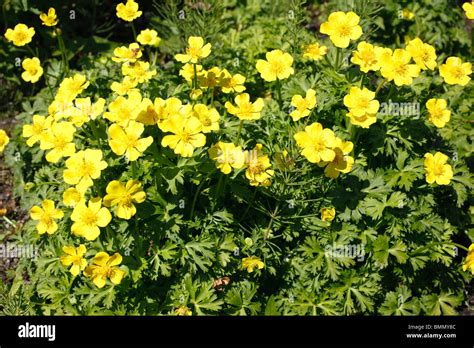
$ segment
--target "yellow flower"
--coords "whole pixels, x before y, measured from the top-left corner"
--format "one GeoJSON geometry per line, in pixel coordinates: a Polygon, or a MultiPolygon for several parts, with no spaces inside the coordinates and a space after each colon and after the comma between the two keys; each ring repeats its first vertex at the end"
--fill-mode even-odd
{"type": "Polygon", "coordinates": [[[89,200],[88,204],[83,200],[76,205],[71,215],[71,220],[75,223],[71,226],[71,230],[74,235],[81,236],[90,241],[96,239],[100,233],[100,227],[106,227],[111,221],[112,217],[108,209],[102,206],[102,199],[98,197],[89,200]]]}
{"type": "Polygon", "coordinates": [[[225,72],[218,67],[214,67],[204,72],[201,76],[198,76],[198,82],[200,87],[205,88],[213,88],[219,86],[224,79],[225,77],[225,72]]]}
{"type": "Polygon", "coordinates": [[[372,124],[376,123],[377,119],[376,114],[371,114],[367,113],[362,115],[363,116],[357,116],[353,115],[350,111],[346,115],[350,120],[352,125],[360,126],[362,128],[369,128],[372,124]]]}
{"type": "Polygon", "coordinates": [[[206,105],[202,104],[195,104],[193,108],[193,116],[197,118],[201,122],[202,126],[202,132],[205,133],[210,133],[208,132],[219,130],[219,124],[220,116],[218,112],[215,108],[208,109],[206,105]]]}
{"type": "Polygon", "coordinates": [[[111,125],[108,130],[110,138],[109,140],[109,144],[113,152],[118,155],[121,156],[125,154],[127,161],[134,161],[138,159],[148,147],[152,144],[153,140],[151,136],[144,138],[140,138],[140,137],[144,130],[144,124],[134,121],[130,121],[127,126],[123,127],[117,124],[111,125]]]}
{"type": "Polygon", "coordinates": [[[248,273],[252,273],[256,267],[258,269],[262,269],[264,268],[264,264],[261,260],[261,259],[255,256],[250,256],[252,257],[247,257],[242,259],[242,268],[247,270],[248,273]]]}
{"type": "Polygon", "coordinates": [[[127,0],[126,4],[121,3],[116,6],[116,13],[117,17],[129,22],[131,22],[142,15],[142,11],[139,11],[139,5],[133,0],[127,0]]]}
{"type": "Polygon", "coordinates": [[[328,51],[327,47],[318,43],[314,43],[307,45],[304,50],[303,56],[315,61],[320,60],[326,55],[328,51]]]}
{"type": "Polygon", "coordinates": [[[282,80],[287,78],[294,73],[294,69],[292,67],[293,61],[293,57],[289,53],[285,53],[280,50],[273,50],[266,53],[266,60],[258,59],[256,65],[256,69],[260,74],[262,79],[268,82],[277,80],[282,80]]]}
{"type": "Polygon", "coordinates": [[[42,13],[40,14],[40,18],[42,22],[43,25],[51,27],[57,25],[58,21],[55,9],[53,8],[49,8],[48,13],[42,13]]]}
{"type": "Polygon", "coordinates": [[[388,81],[394,81],[397,86],[408,85],[412,83],[414,77],[418,76],[420,72],[420,67],[415,64],[409,64],[411,58],[411,54],[407,50],[401,49],[396,49],[393,53],[391,60],[388,64],[382,66],[381,73],[388,81]]]}
{"type": "Polygon", "coordinates": [[[41,202],[42,208],[38,206],[33,206],[30,211],[30,216],[33,220],[37,220],[39,221],[36,227],[40,235],[45,233],[52,234],[56,232],[58,228],[58,226],[55,220],[60,219],[65,215],[61,210],[55,209],[55,203],[51,200],[46,199],[41,202]]]}
{"type": "Polygon", "coordinates": [[[403,19],[412,20],[415,16],[415,14],[408,9],[406,8],[405,7],[402,11],[402,15],[403,19]]]}
{"type": "Polygon", "coordinates": [[[305,98],[300,95],[294,95],[291,101],[291,105],[296,108],[290,114],[294,122],[300,119],[309,115],[311,111],[316,105],[316,91],[312,89],[307,89],[305,98]]]}
{"type": "Polygon", "coordinates": [[[202,147],[206,144],[206,136],[201,133],[202,129],[202,123],[195,117],[186,118],[181,115],[177,114],[168,119],[166,127],[167,131],[173,133],[173,135],[166,135],[162,140],[161,145],[164,147],[169,147],[174,150],[174,154],[178,154],[184,157],[191,157],[195,148],[202,147]]]}
{"type": "Polygon", "coordinates": [[[197,37],[193,36],[188,38],[188,46],[185,54],[176,54],[175,57],[176,60],[182,63],[189,63],[196,64],[200,58],[206,58],[211,52],[211,43],[204,44],[204,41],[202,37],[197,37]]]}
{"type": "Polygon", "coordinates": [[[374,49],[375,56],[380,68],[382,69],[386,67],[392,63],[392,59],[393,51],[389,48],[375,46],[374,49]]]}
{"type": "Polygon", "coordinates": [[[470,80],[469,76],[472,72],[472,63],[462,63],[461,59],[457,57],[448,57],[444,65],[443,63],[439,68],[440,75],[443,77],[445,82],[449,84],[458,84],[464,87],[470,80]]]}
{"type": "Polygon", "coordinates": [[[465,271],[470,270],[473,275],[474,275],[474,244],[471,244],[468,250],[468,254],[466,258],[462,267],[463,271],[465,271]]]}
{"type": "Polygon", "coordinates": [[[198,64],[194,65],[195,64],[185,63],[182,67],[179,72],[179,75],[183,77],[187,81],[191,84],[194,79],[194,66],[196,67],[196,74],[197,78],[199,78],[203,76],[206,72],[203,70],[203,66],[198,64]]]}
{"type": "Polygon", "coordinates": [[[330,207],[326,207],[321,209],[321,220],[324,221],[328,221],[330,222],[334,220],[336,213],[335,209],[334,207],[328,208],[330,207]]]}
{"type": "Polygon", "coordinates": [[[22,66],[25,71],[23,72],[21,76],[23,80],[27,82],[36,83],[40,78],[43,74],[43,69],[40,64],[40,60],[38,58],[34,57],[35,58],[27,58],[22,62],[22,66]]]}
{"type": "MultiPolygon", "coordinates": [[[[143,98],[141,105],[141,110],[138,115],[136,119],[136,121],[137,121],[144,124],[145,125],[156,125],[160,119],[158,114],[155,108],[154,104],[151,100],[147,98],[143,98]]],[[[158,99],[157,97],[155,100],[158,99]]]]}
{"type": "Polygon", "coordinates": [[[73,207],[83,200],[84,198],[83,194],[81,192],[74,188],[68,188],[63,194],[63,204],[69,207],[73,207]]]}
{"type": "Polygon", "coordinates": [[[68,157],[72,156],[75,152],[75,144],[73,143],[74,135],[76,130],[72,123],[68,122],[59,122],[52,125],[50,129],[48,129],[42,137],[40,147],[43,150],[50,150],[46,155],[46,160],[51,163],[56,163],[63,157],[68,157]]]}
{"type": "Polygon", "coordinates": [[[72,106],[65,112],[69,117],[69,121],[73,123],[77,127],[81,127],[82,125],[90,120],[95,120],[103,112],[105,104],[105,99],[99,98],[93,105],[89,96],[86,98],[76,98],[74,102],[74,106],[72,106]]]}
{"type": "Polygon", "coordinates": [[[244,167],[245,163],[245,155],[240,146],[236,146],[232,143],[218,142],[211,147],[208,151],[210,158],[216,162],[216,166],[222,173],[227,174],[231,172],[233,168],[239,169],[244,167]]]}
{"type": "Polygon", "coordinates": [[[64,180],[67,184],[76,185],[76,189],[81,192],[85,192],[85,190],[93,185],[93,179],[99,178],[102,170],[103,170],[107,167],[107,163],[102,160],[102,150],[97,150],[88,149],[77,152],[70,157],[65,161],[66,168],[63,173],[64,180]]]}
{"type": "Polygon", "coordinates": [[[119,181],[115,180],[108,183],[106,190],[107,194],[104,198],[104,206],[110,207],[117,206],[116,215],[120,218],[128,220],[137,213],[134,203],[142,203],[146,198],[145,192],[143,191],[139,182],[135,180],[128,180],[125,185],[119,181]]]}
{"type": "Polygon", "coordinates": [[[320,29],[321,33],[329,35],[330,39],[336,47],[343,48],[347,48],[351,40],[357,40],[362,34],[362,28],[358,25],[360,19],[358,15],[351,11],[346,13],[339,11],[330,14],[327,22],[322,23],[320,29]]]}
{"type": "Polygon", "coordinates": [[[63,103],[68,103],[72,101],[84,90],[88,87],[90,83],[89,83],[84,75],[79,74],[75,74],[74,76],[69,78],[65,78],[61,83],[57,92],[55,99],[63,103]]]}
{"type": "Polygon", "coordinates": [[[429,114],[429,121],[433,123],[437,128],[443,128],[450,119],[451,111],[447,109],[447,101],[444,99],[430,99],[426,102],[426,106],[429,114]]]}
{"type": "Polygon", "coordinates": [[[85,269],[84,274],[86,277],[91,278],[93,282],[98,288],[102,288],[105,286],[107,278],[115,285],[120,284],[126,272],[116,266],[121,265],[122,257],[119,253],[115,253],[113,256],[109,256],[106,252],[100,252],[95,255],[92,264],[85,269]]]}
{"type": "Polygon", "coordinates": [[[262,152],[263,144],[257,144],[253,150],[245,152],[245,163],[247,167],[245,174],[247,179],[250,181],[250,186],[270,186],[271,184],[270,178],[274,175],[274,171],[270,169],[271,167],[270,159],[267,155],[263,155],[262,152]]]}
{"type": "Polygon", "coordinates": [[[137,36],[137,40],[140,44],[145,45],[154,46],[158,46],[161,40],[161,39],[156,31],[151,29],[146,29],[141,31],[139,35],[137,36]]]}
{"type": "Polygon", "coordinates": [[[185,306],[182,306],[175,309],[175,314],[178,316],[192,316],[192,312],[189,308],[185,306]]]}
{"type": "Polygon", "coordinates": [[[31,42],[33,37],[35,33],[35,29],[33,28],[29,28],[24,24],[19,23],[15,26],[13,30],[9,28],[6,30],[5,37],[7,40],[13,42],[14,45],[19,46],[23,46],[31,42]]]}
{"type": "Polygon", "coordinates": [[[126,98],[122,96],[117,97],[114,101],[109,104],[108,109],[109,111],[104,113],[104,118],[105,118],[122,126],[126,126],[129,122],[136,119],[141,111],[140,107],[138,107],[142,102],[142,97],[139,91],[131,91],[126,98]]]}
{"type": "Polygon", "coordinates": [[[44,135],[46,131],[51,127],[52,118],[47,118],[43,116],[37,115],[33,115],[33,123],[31,124],[24,125],[22,131],[23,129],[22,136],[29,139],[26,142],[29,147],[33,146],[36,142],[41,141],[41,139],[44,135]]]}
{"type": "Polygon", "coordinates": [[[314,163],[318,163],[321,161],[329,162],[334,160],[335,156],[335,151],[333,150],[336,141],[336,137],[331,129],[324,128],[320,123],[316,122],[304,128],[306,130],[296,133],[294,136],[298,146],[302,149],[301,154],[308,159],[309,162],[314,163]]]}
{"type": "Polygon", "coordinates": [[[64,266],[68,266],[72,265],[70,269],[70,273],[75,277],[82,271],[86,268],[87,264],[87,260],[83,257],[86,253],[86,249],[85,245],[81,244],[76,248],[72,246],[63,246],[62,249],[66,255],[60,256],[60,261],[64,266]]]}
{"type": "Polygon", "coordinates": [[[334,148],[335,155],[334,159],[330,162],[319,162],[318,166],[322,167],[326,166],[324,173],[326,177],[332,178],[336,178],[342,173],[347,173],[351,171],[354,162],[354,158],[347,155],[351,153],[353,147],[353,143],[349,141],[346,142],[339,138],[336,138],[334,148]]]}
{"type": "Polygon", "coordinates": [[[409,41],[407,45],[406,44],[406,49],[410,54],[415,62],[421,69],[426,70],[428,69],[433,71],[437,64],[436,61],[437,56],[436,55],[435,48],[427,43],[423,43],[421,39],[417,38],[409,41]]]}
{"type": "MultiPolygon", "coordinates": [[[[474,19],[474,2],[473,0],[470,4],[469,2],[464,3],[462,7],[465,12],[467,18],[470,19],[474,19]]],[[[473,271],[474,273],[474,269],[473,267],[473,271]]]]}
{"type": "Polygon", "coordinates": [[[375,47],[371,44],[364,41],[359,43],[357,47],[357,51],[353,51],[353,56],[352,54],[351,62],[355,64],[360,66],[360,70],[366,73],[371,70],[372,71],[376,71],[380,69],[380,67],[375,51],[375,47]]]}
{"type": "Polygon", "coordinates": [[[131,43],[128,47],[124,46],[118,47],[114,49],[114,57],[111,58],[115,62],[125,63],[124,62],[128,63],[128,62],[132,63],[136,62],[136,60],[142,57],[142,52],[138,44],[139,43],[131,43]]]}
{"type": "Polygon", "coordinates": [[[357,117],[361,117],[367,114],[375,115],[379,109],[380,103],[375,99],[375,92],[370,91],[366,88],[361,89],[357,87],[351,87],[349,94],[344,97],[344,105],[349,108],[351,115],[357,117]]]}
{"type": "Polygon", "coordinates": [[[260,118],[264,103],[262,98],[258,98],[255,102],[251,103],[250,100],[250,94],[244,93],[236,96],[234,100],[237,106],[232,105],[230,102],[226,102],[225,106],[228,112],[236,116],[241,120],[255,120],[260,118]]]}
{"type": "Polygon", "coordinates": [[[426,173],[426,182],[430,184],[435,182],[440,185],[449,185],[450,181],[453,176],[453,172],[451,166],[447,163],[448,157],[440,152],[436,152],[434,156],[430,153],[426,153],[424,157],[424,165],[426,173]]]}
{"type": "Polygon", "coordinates": [[[9,142],[9,138],[6,132],[2,129],[0,129],[0,152],[1,154],[4,150],[6,146],[9,142]]]}
{"type": "Polygon", "coordinates": [[[203,93],[201,88],[200,90],[199,88],[197,89],[192,89],[190,93],[189,94],[189,95],[192,100],[196,100],[200,97],[201,97],[203,93]]]}
{"type": "Polygon", "coordinates": [[[128,63],[122,65],[122,74],[136,80],[139,83],[144,83],[148,81],[157,74],[156,69],[152,70],[149,70],[150,66],[149,62],[136,61],[134,64],[128,63]]]}
{"type": "MultiPolygon", "coordinates": [[[[164,132],[169,132],[168,127],[169,121],[172,117],[176,115],[185,119],[190,118],[193,112],[192,105],[188,104],[183,105],[179,99],[175,97],[171,97],[165,100],[160,98],[156,98],[154,104],[155,111],[157,112],[158,118],[158,127],[164,132]]],[[[170,126],[174,127],[173,125],[170,126]]]]}
{"type": "Polygon", "coordinates": [[[135,92],[139,91],[134,88],[138,85],[138,81],[136,79],[132,78],[129,76],[125,76],[122,81],[123,82],[113,82],[111,86],[111,90],[116,93],[120,95],[124,95],[132,91],[135,92]]]}
{"type": "Polygon", "coordinates": [[[225,69],[223,70],[224,74],[224,77],[221,82],[221,88],[223,93],[230,93],[234,92],[238,93],[242,93],[246,88],[244,85],[246,78],[243,76],[239,74],[232,75],[225,69]]]}

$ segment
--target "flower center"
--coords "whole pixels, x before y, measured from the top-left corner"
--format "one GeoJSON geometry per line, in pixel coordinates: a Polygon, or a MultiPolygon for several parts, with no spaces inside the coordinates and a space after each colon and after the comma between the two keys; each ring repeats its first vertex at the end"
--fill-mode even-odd
{"type": "Polygon", "coordinates": [[[455,77],[455,78],[459,79],[463,77],[464,76],[464,72],[463,71],[460,67],[457,67],[453,69],[453,74],[455,77]]]}
{"type": "Polygon", "coordinates": [[[96,226],[97,224],[97,220],[98,220],[97,216],[94,212],[90,211],[88,211],[84,213],[82,219],[83,223],[90,226],[96,226]]]}
{"type": "Polygon", "coordinates": [[[238,114],[242,116],[250,116],[250,115],[252,112],[252,105],[249,103],[246,103],[239,105],[239,110],[238,114]]]}
{"type": "Polygon", "coordinates": [[[127,135],[127,147],[130,148],[135,148],[137,146],[137,142],[138,140],[136,136],[132,135],[127,135]]]}
{"type": "Polygon", "coordinates": [[[257,161],[257,162],[254,161],[250,163],[248,167],[249,172],[253,175],[257,175],[263,173],[265,170],[263,163],[257,161]]]}
{"type": "Polygon", "coordinates": [[[298,102],[296,108],[299,110],[303,110],[303,111],[308,108],[308,101],[307,103],[306,99],[302,99],[302,100],[298,102]]]}
{"type": "Polygon", "coordinates": [[[435,176],[440,176],[444,174],[444,165],[442,164],[435,164],[433,168],[433,172],[435,176]]]}
{"type": "Polygon", "coordinates": [[[52,225],[53,221],[52,217],[48,214],[46,212],[42,217],[42,222],[48,226],[52,225]]]}
{"type": "Polygon", "coordinates": [[[91,175],[95,168],[93,163],[92,163],[85,161],[84,161],[79,171],[80,171],[81,176],[86,177],[91,175]]]}
{"type": "Polygon", "coordinates": [[[395,71],[397,75],[401,76],[405,76],[407,74],[407,70],[406,65],[400,65],[396,67],[395,71]]]}
{"type": "Polygon", "coordinates": [[[43,129],[43,125],[39,124],[33,124],[32,131],[32,133],[36,135],[40,135],[42,133],[43,129]]]}
{"type": "Polygon", "coordinates": [[[122,205],[130,207],[132,204],[132,197],[128,194],[124,195],[121,199],[121,203],[122,205]]]}
{"type": "Polygon", "coordinates": [[[188,49],[187,47],[187,52],[191,57],[195,58],[199,57],[200,49],[201,48],[195,47],[189,47],[188,49]]]}
{"type": "Polygon", "coordinates": [[[358,100],[358,107],[364,109],[368,108],[369,104],[369,100],[365,98],[360,98],[362,99],[358,100]]]}
{"type": "Polygon", "coordinates": [[[339,36],[344,37],[346,37],[350,35],[351,29],[347,25],[343,25],[339,27],[339,36]]]}
{"type": "Polygon", "coordinates": [[[27,37],[26,33],[22,32],[17,32],[16,37],[16,41],[24,41],[28,38],[27,37]]]}
{"type": "Polygon", "coordinates": [[[285,67],[285,65],[280,61],[274,61],[273,63],[272,61],[271,69],[273,73],[277,75],[282,73],[284,71],[285,67]]]}
{"type": "Polygon", "coordinates": [[[187,131],[183,131],[182,133],[181,131],[180,138],[183,142],[187,143],[189,142],[191,137],[189,133],[187,131]]]}

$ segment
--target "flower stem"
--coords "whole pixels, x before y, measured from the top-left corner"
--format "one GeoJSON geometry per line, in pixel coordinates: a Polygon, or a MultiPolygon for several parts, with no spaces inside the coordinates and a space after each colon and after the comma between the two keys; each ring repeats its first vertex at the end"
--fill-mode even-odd
{"type": "Polygon", "coordinates": [[[133,22],[131,22],[131,26],[134,40],[137,41],[137,35],[135,27],[133,22]]]}
{"type": "Polygon", "coordinates": [[[58,43],[60,51],[61,51],[61,55],[63,63],[63,75],[69,73],[69,66],[67,60],[67,54],[65,48],[64,42],[60,33],[58,29],[55,27],[54,31],[57,38],[58,43]]]}
{"type": "Polygon", "coordinates": [[[46,86],[47,86],[53,100],[54,100],[55,97],[52,89],[48,81],[48,78],[45,74],[44,78],[46,86]]]}
{"type": "Polygon", "coordinates": [[[208,178],[208,176],[202,180],[197,189],[193,199],[190,214],[190,220],[192,220],[194,216],[195,207],[197,200],[198,197],[205,182],[208,178]]]}
{"type": "Polygon", "coordinates": [[[337,72],[340,68],[340,61],[339,63],[340,57],[340,48],[336,48],[336,63],[335,67],[337,72]]]}
{"type": "Polygon", "coordinates": [[[280,112],[282,109],[282,104],[281,87],[281,82],[277,77],[277,86],[278,100],[280,112]]]}
{"type": "Polygon", "coordinates": [[[364,88],[363,87],[365,78],[365,73],[363,73],[361,74],[360,89],[364,88]]]}
{"type": "Polygon", "coordinates": [[[240,122],[237,135],[236,145],[238,145],[240,140],[241,134],[241,133],[243,126],[244,121],[242,120],[240,120],[240,122]]]}
{"type": "Polygon", "coordinates": [[[384,78],[379,84],[376,89],[375,92],[375,96],[376,96],[384,84],[385,84],[386,80],[384,78]]]}

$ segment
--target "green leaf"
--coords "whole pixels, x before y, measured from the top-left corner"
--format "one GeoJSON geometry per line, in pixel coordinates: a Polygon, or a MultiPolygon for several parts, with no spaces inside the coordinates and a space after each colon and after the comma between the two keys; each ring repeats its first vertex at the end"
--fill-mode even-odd
{"type": "Polygon", "coordinates": [[[435,316],[444,315],[456,315],[458,314],[455,308],[459,306],[462,302],[463,298],[462,294],[454,294],[450,292],[446,293],[442,293],[438,295],[436,294],[426,295],[422,297],[422,303],[425,310],[429,315],[437,315],[435,316]]]}
{"type": "Polygon", "coordinates": [[[412,298],[412,294],[406,285],[398,287],[396,291],[388,292],[383,303],[379,309],[379,314],[385,315],[408,316],[419,315],[420,310],[420,306],[419,302],[417,298],[412,298]]]}
{"type": "Polygon", "coordinates": [[[401,240],[397,240],[390,248],[389,245],[389,237],[385,235],[379,236],[373,245],[374,249],[374,258],[377,264],[383,267],[387,266],[389,254],[390,255],[394,256],[397,260],[398,263],[405,263],[408,257],[406,253],[406,246],[401,240]]]}

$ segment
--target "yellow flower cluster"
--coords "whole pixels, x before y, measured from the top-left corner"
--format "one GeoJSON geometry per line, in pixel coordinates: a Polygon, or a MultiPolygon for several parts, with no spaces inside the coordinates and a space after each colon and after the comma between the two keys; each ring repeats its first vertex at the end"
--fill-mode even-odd
{"type": "Polygon", "coordinates": [[[379,102],[373,98],[375,98],[375,92],[370,91],[366,88],[361,89],[357,87],[351,87],[349,93],[344,98],[344,105],[349,109],[349,113],[346,115],[350,120],[353,125],[359,126],[363,128],[369,128],[370,125],[376,122],[376,115],[379,109],[379,102]]]}
{"type": "MultiPolygon", "coordinates": [[[[351,62],[359,66],[361,71],[366,73],[370,71],[380,71],[381,76],[388,81],[393,81],[397,86],[410,85],[416,77],[420,74],[421,70],[434,70],[437,65],[437,55],[434,47],[424,42],[419,38],[416,38],[407,42],[405,49],[396,49],[393,51],[389,48],[376,46],[364,41],[359,43],[351,58],[351,62]],[[413,60],[415,64],[410,63],[413,60]]],[[[453,84],[466,85],[470,79],[469,75],[473,72],[471,63],[463,63],[459,57],[449,57],[444,64],[439,67],[439,73],[446,83],[453,84]]]]}
{"type": "Polygon", "coordinates": [[[108,278],[115,285],[120,284],[125,274],[125,271],[118,267],[122,262],[122,257],[118,252],[111,256],[104,252],[98,252],[94,257],[90,265],[84,257],[87,251],[85,245],[81,244],[76,248],[72,246],[63,246],[62,250],[65,254],[60,257],[60,262],[66,266],[71,266],[69,271],[75,278],[82,271],[85,276],[92,279],[93,283],[99,288],[103,288],[105,285],[108,278]]]}
{"type": "Polygon", "coordinates": [[[309,162],[318,164],[321,167],[325,167],[325,176],[332,178],[337,178],[342,173],[349,173],[352,169],[354,159],[349,155],[353,148],[353,143],[344,141],[336,136],[331,129],[324,128],[320,123],[316,122],[304,128],[306,129],[297,133],[294,136],[298,146],[302,149],[301,153],[309,162]]]}
{"type": "MultiPolygon", "coordinates": [[[[212,133],[221,130],[221,115],[212,100],[217,93],[229,94],[224,104],[225,112],[238,118],[240,125],[236,142],[217,141],[206,151],[219,170],[228,176],[234,169],[244,172],[251,186],[269,186],[274,175],[270,158],[265,152],[262,144],[258,143],[250,150],[244,150],[239,141],[244,121],[259,120],[264,114],[264,100],[246,93],[246,76],[215,66],[206,70],[202,64],[204,59],[210,56],[212,45],[199,36],[188,37],[186,50],[173,57],[182,64],[179,73],[190,85],[191,103],[174,97],[150,99],[137,88],[150,82],[157,73],[152,59],[145,61],[142,46],[157,47],[161,40],[156,30],[146,29],[141,31],[134,42],[114,49],[111,60],[119,64],[122,75],[121,81],[114,81],[110,87],[114,94],[106,107],[106,99],[98,98],[95,102],[89,97],[79,97],[90,85],[86,76],[78,73],[64,79],[60,84],[46,116],[34,115],[31,123],[23,126],[23,136],[30,147],[38,144],[48,162],[63,165],[63,181],[70,186],[62,192],[64,209],[58,209],[52,200],[44,199],[39,206],[33,206],[30,211],[31,218],[37,222],[36,228],[39,234],[55,234],[66,209],[70,209],[71,233],[88,241],[96,240],[113,219],[112,213],[118,218],[129,220],[137,214],[136,205],[146,201],[146,194],[139,181],[133,179],[109,181],[104,194],[91,189],[110,164],[101,149],[85,148],[75,139],[86,125],[95,126],[93,121],[102,115],[107,122],[107,142],[112,152],[128,162],[137,161],[153,143],[154,139],[146,126],[157,127],[161,133],[161,146],[173,150],[174,154],[184,157],[191,157],[197,152],[201,153],[212,133]],[[209,105],[199,101],[205,93],[212,99],[209,105]]],[[[350,59],[364,73],[377,72],[387,81],[393,81],[396,86],[410,85],[422,70],[435,70],[438,64],[435,48],[418,38],[408,41],[404,49],[379,47],[365,41],[359,42],[350,59]]],[[[354,165],[353,150],[355,144],[337,137],[334,131],[314,121],[293,136],[304,158],[322,168],[326,177],[336,179],[342,173],[349,173],[354,165]]],[[[75,277],[82,272],[99,288],[104,287],[108,279],[114,284],[120,284],[126,272],[118,267],[123,262],[119,252],[111,256],[105,252],[97,252],[89,266],[85,257],[87,252],[86,246],[82,244],[77,247],[64,245],[60,260],[75,277]]],[[[352,125],[368,128],[376,122],[379,103],[374,92],[362,86],[351,87],[343,102],[348,109],[347,115],[352,125]]],[[[359,16],[353,12],[333,12],[321,26],[320,33],[327,34],[336,48],[346,48],[363,34],[359,16]]],[[[289,53],[276,49],[265,53],[265,59],[258,59],[254,67],[264,81],[275,82],[280,89],[281,81],[295,74],[294,59],[289,53]]],[[[446,155],[437,152],[425,154],[426,182],[447,185],[454,175],[446,155]]],[[[448,57],[445,63],[439,66],[439,73],[446,83],[464,85],[469,83],[472,66],[456,57],[448,57]]],[[[290,116],[294,122],[309,117],[317,105],[316,91],[311,88],[292,96],[290,116]]],[[[425,102],[430,121],[438,128],[444,127],[451,117],[446,100],[433,98],[425,102]]],[[[4,36],[16,46],[23,46],[32,41],[35,30],[20,23],[13,29],[8,28],[4,36]]],[[[22,60],[22,80],[37,83],[43,74],[40,60],[35,57],[22,60]]],[[[130,23],[143,14],[135,0],[128,0],[116,6],[117,16],[130,23]]],[[[315,61],[321,60],[328,53],[328,47],[312,42],[304,48],[303,57],[315,61]]],[[[250,273],[257,269],[263,269],[264,263],[256,255],[242,259],[242,267],[250,273]]],[[[43,25],[53,27],[58,23],[56,12],[52,8],[40,15],[43,25]]],[[[331,222],[336,214],[334,206],[321,209],[321,220],[331,222]]],[[[0,153],[10,141],[5,132],[0,129],[0,153]]],[[[468,18],[473,10],[468,3],[465,8],[468,18]]],[[[180,309],[180,313],[188,314],[187,309],[180,309]]]]}

